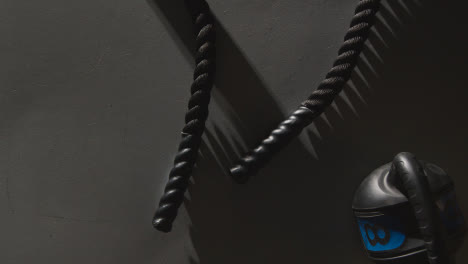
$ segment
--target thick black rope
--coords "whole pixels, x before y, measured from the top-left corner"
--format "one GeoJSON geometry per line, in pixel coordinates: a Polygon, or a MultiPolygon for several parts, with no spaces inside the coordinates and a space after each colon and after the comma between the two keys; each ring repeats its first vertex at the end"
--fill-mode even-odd
{"type": "Polygon", "coordinates": [[[250,176],[254,174],[261,168],[281,149],[293,139],[331,104],[335,98],[341,91],[351,75],[370,32],[376,18],[376,14],[380,6],[380,0],[361,0],[356,8],[354,17],[351,22],[350,27],[344,38],[344,42],[338,52],[338,56],[334,63],[332,68],[318,87],[300,107],[274,130],[271,133],[259,146],[248,153],[239,162],[239,164],[231,168],[231,175],[237,182],[242,183],[247,181],[250,176]]]}
{"type": "Polygon", "coordinates": [[[182,137],[174,163],[174,165],[169,175],[169,179],[159,203],[159,207],[156,212],[153,219],[153,226],[157,229],[163,232],[169,232],[172,228],[172,224],[177,215],[178,209],[184,201],[184,194],[188,186],[190,177],[197,158],[202,135],[205,128],[205,122],[208,116],[208,107],[210,99],[210,94],[213,84],[215,68],[215,41],[214,20],[208,6],[204,0],[185,0],[186,3],[192,15],[197,34],[196,39],[196,44],[197,48],[195,58],[196,66],[194,72],[194,80],[191,86],[191,96],[188,105],[188,111],[185,116],[185,125],[182,131],[182,137]]]}

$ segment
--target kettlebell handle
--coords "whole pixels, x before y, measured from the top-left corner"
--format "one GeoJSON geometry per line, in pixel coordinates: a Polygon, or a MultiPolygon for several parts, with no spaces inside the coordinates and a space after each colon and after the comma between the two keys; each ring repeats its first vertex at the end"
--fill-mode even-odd
{"type": "Polygon", "coordinates": [[[402,152],[395,156],[391,167],[390,174],[394,176],[403,190],[402,191],[408,199],[414,212],[420,232],[424,241],[427,252],[428,260],[430,264],[444,264],[455,263],[448,251],[445,241],[445,235],[442,230],[440,221],[435,209],[427,178],[421,164],[412,153],[402,152]]]}

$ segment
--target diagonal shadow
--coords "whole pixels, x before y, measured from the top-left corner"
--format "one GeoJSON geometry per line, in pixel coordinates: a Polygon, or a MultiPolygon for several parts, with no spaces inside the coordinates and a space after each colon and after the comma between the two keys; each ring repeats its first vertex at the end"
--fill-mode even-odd
{"type": "MultiPolygon", "coordinates": [[[[212,95],[214,99],[214,103],[218,102],[221,108],[210,106],[211,113],[210,120],[224,117],[215,114],[220,110],[233,126],[236,133],[240,134],[238,147],[243,149],[236,149],[237,152],[244,152],[246,145],[253,145],[280,120],[284,117],[279,105],[255,70],[250,64],[244,54],[219,21],[216,19],[216,44],[217,48],[216,55],[216,74],[215,85],[212,95]],[[256,115],[251,115],[254,110],[256,115]]],[[[194,61],[193,57],[195,52],[194,33],[192,22],[189,14],[183,1],[151,0],[146,0],[162,21],[178,47],[190,63],[194,61]]]]}

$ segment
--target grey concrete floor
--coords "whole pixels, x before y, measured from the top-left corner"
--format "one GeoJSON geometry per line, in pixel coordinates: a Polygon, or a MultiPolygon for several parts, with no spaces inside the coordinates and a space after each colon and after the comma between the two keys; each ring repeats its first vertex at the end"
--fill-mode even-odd
{"type": "MultiPolygon", "coordinates": [[[[218,72],[207,132],[186,204],[169,235],[152,230],[151,218],[165,183],[180,136],[193,67],[191,23],[182,1],[144,0],[22,1],[2,0],[0,7],[0,264],[46,263],[149,263],[153,264],[198,263],[369,263],[362,248],[350,208],[354,190],[366,175],[401,151],[409,151],[444,168],[455,181],[462,210],[468,214],[467,170],[468,142],[466,73],[467,41],[464,1],[386,1],[359,65],[345,91],[331,108],[245,186],[234,185],[224,171],[238,155],[257,142],[314,90],[329,69],[349,23],[356,1],[345,0],[277,1],[258,0],[208,1],[218,20],[218,72]]],[[[458,263],[468,263],[468,246],[466,242],[458,256],[458,263]]]]}

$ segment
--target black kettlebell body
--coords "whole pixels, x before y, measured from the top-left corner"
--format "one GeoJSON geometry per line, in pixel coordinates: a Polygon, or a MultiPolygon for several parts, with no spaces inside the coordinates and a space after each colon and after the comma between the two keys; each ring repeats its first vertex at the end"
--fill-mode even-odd
{"type": "MultiPolygon", "coordinates": [[[[421,232],[421,217],[417,215],[414,203],[410,202],[408,193],[398,174],[398,170],[394,166],[395,161],[382,166],[374,171],[364,180],[356,191],[353,203],[353,209],[363,244],[370,258],[376,262],[395,263],[444,263],[448,261],[428,261],[427,245],[421,232]]],[[[436,165],[422,161],[417,161],[421,169],[422,178],[426,179],[431,199],[428,206],[433,208],[434,221],[440,230],[443,238],[443,246],[448,251],[447,255],[452,255],[461,244],[465,231],[465,221],[456,200],[453,182],[445,172],[436,165]]],[[[409,153],[398,154],[405,158],[409,153]]]]}

